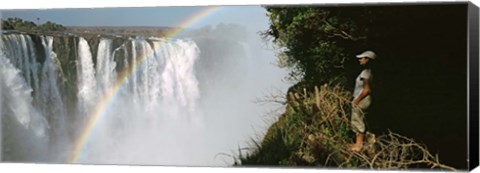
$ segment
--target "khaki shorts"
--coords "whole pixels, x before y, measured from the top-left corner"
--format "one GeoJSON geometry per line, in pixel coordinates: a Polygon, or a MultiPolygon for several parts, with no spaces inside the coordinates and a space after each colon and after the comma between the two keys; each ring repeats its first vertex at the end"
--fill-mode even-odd
{"type": "Polygon", "coordinates": [[[365,131],[364,115],[366,114],[366,109],[370,106],[371,102],[371,98],[370,95],[368,95],[361,100],[357,106],[353,106],[352,109],[351,118],[351,122],[352,130],[356,133],[364,133],[365,131]]]}

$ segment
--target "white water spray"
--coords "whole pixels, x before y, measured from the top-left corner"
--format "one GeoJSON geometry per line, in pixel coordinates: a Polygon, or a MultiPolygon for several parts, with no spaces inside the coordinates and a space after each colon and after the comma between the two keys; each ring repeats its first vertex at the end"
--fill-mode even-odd
{"type": "MultiPolygon", "coordinates": [[[[203,130],[200,124],[201,118],[201,112],[196,105],[199,96],[198,83],[194,74],[193,66],[198,57],[198,49],[192,41],[179,40],[175,41],[154,40],[134,39],[132,43],[132,65],[137,65],[124,87],[129,89],[121,90],[101,117],[86,149],[79,162],[89,163],[154,164],[183,165],[204,165],[209,163],[201,159],[202,155],[192,155],[192,153],[201,153],[205,143],[200,137],[203,130]]],[[[116,62],[109,61],[102,65],[109,66],[116,62]]],[[[102,79],[107,83],[113,84],[113,81],[102,79]]],[[[101,73],[97,70],[96,75],[101,73]]],[[[101,47],[106,46],[101,43],[101,47]]]]}
{"type": "Polygon", "coordinates": [[[101,39],[98,48],[97,54],[96,73],[96,80],[98,83],[99,90],[101,94],[105,94],[108,88],[112,86],[114,81],[117,79],[115,70],[116,64],[113,58],[114,58],[111,45],[112,44],[112,40],[108,39],[101,39]]]}
{"type": "Polygon", "coordinates": [[[47,137],[50,126],[44,116],[32,105],[33,99],[31,95],[32,89],[28,84],[22,74],[26,73],[19,70],[20,69],[26,70],[23,63],[16,66],[11,63],[10,59],[21,58],[29,58],[24,56],[15,57],[20,50],[29,50],[22,44],[17,44],[11,43],[25,40],[17,35],[10,37],[2,37],[5,44],[1,47],[2,53],[0,56],[0,78],[1,100],[2,128],[2,157],[3,159],[8,158],[14,160],[22,160],[29,161],[40,160],[42,155],[45,155],[47,137]],[[17,40],[11,38],[17,38],[17,40]]]}
{"type": "Polygon", "coordinates": [[[78,123],[83,123],[86,117],[91,110],[95,104],[97,100],[97,86],[95,76],[95,70],[93,62],[92,57],[88,43],[84,38],[79,38],[78,55],[79,59],[77,65],[78,92],[78,110],[77,121],[80,120],[78,123]]]}
{"type": "MultiPolygon", "coordinates": [[[[60,67],[56,54],[53,50],[53,37],[49,36],[45,37],[42,37],[42,43],[45,53],[45,59],[40,75],[41,82],[36,94],[36,99],[38,107],[44,115],[45,114],[50,125],[49,140],[50,143],[49,154],[55,153],[54,156],[50,156],[54,161],[58,161],[66,159],[67,155],[66,151],[67,149],[65,141],[70,139],[67,135],[67,131],[66,110],[59,90],[57,81],[60,67]]],[[[34,75],[37,75],[35,71],[34,75]]]]}
{"type": "MultiPolygon", "coordinates": [[[[73,134],[83,133],[85,123],[100,100],[105,99],[105,93],[112,88],[119,77],[117,71],[122,71],[133,66],[133,72],[115,95],[104,108],[80,155],[79,162],[97,164],[129,164],[221,166],[232,164],[231,158],[217,158],[220,153],[235,155],[238,147],[247,147],[246,143],[257,134],[258,124],[263,124],[263,115],[271,109],[253,102],[260,97],[272,86],[281,87],[280,79],[285,74],[276,72],[269,62],[274,57],[253,49],[249,43],[231,41],[224,43],[212,45],[204,43],[200,46],[196,41],[184,39],[170,40],[151,38],[138,38],[126,40],[118,46],[111,39],[100,38],[94,63],[90,47],[94,46],[81,37],[75,39],[78,44],[76,58],[76,76],[65,80],[76,81],[75,92],[70,92],[64,88],[61,68],[62,60],[58,60],[54,50],[52,37],[41,37],[42,43],[33,43],[27,35],[10,35],[1,36],[10,43],[4,55],[19,54],[9,59],[15,59],[18,65],[7,65],[10,69],[18,73],[2,73],[2,77],[17,78],[23,82],[25,94],[17,97],[26,98],[25,104],[30,112],[38,112],[45,116],[45,120],[33,120],[31,116],[26,116],[32,122],[45,122],[44,137],[38,140],[27,135],[15,134],[35,141],[47,141],[43,150],[25,145],[32,150],[50,152],[39,154],[46,161],[61,162],[74,139],[65,132],[73,130],[73,134]],[[35,54],[34,44],[42,44],[45,55],[35,54]],[[68,111],[67,103],[77,103],[69,109],[68,111]],[[270,60],[260,60],[264,56],[271,56],[270,60]],[[37,60],[44,55],[45,61],[37,60]],[[206,74],[199,79],[199,73],[206,74]],[[24,58],[21,62],[15,58],[24,58]],[[65,112],[74,112],[73,116],[65,112]],[[30,74],[30,79],[23,74],[30,74]],[[78,99],[73,101],[63,98],[78,99]]],[[[2,83],[0,87],[0,97],[5,98],[9,89],[2,83]]],[[[2,116],[7,105],[2,98],[2,116]]],[[[20,118],[29,113],[19,113],[20,118]]],[[[14,116],[16,122],[23,122],[14,116]]],[[[14,160],[9,155],[8,160],[14,160]]]]}

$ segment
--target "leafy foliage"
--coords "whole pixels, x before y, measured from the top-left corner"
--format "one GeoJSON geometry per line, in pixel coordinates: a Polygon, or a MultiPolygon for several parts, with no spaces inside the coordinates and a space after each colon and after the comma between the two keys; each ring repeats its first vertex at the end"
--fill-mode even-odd
{"type": "MultiPolygon", "coordinates": [[[[465,99],[464,95],[454,91],[464,91],[463,80],[453,76],[464,76],[465,62],[461,57],[465,57],[466,47],[466,4],[430,5],[421,4],[408,6],[401,5],[383,6],[376,5],[362,6],[326,6],[320,7],[310,6],[306,7],[266,6],[270,20],[270,28],[261,35],[268,41],[273,41],[280,67],[289,68],[291,72],[289,78],[297,83],[289,89],[289,93],[300,93],[300,97],[292,97],[288,94],[286,111],[282,114],[277,122],[270,127],[262,142],[248,155],[240,157],[239,165],[281,165],[285,166],[304,165],[328,167],[389,169],[418,168],[434,167],[451,170],[454,168],[440,164],[437,156],[431,155],[424,145],[394,133],[378,136],[374,145],[374,152],[353,153],[345,151],[343,145],[353,137],[343,138],[350,132],[348,123],[340,121],[331,126],[321,126],[318,119],[332,113],[328,110],[311,108],[311,93],[303,92],[304,88],[310,91],[316,86],[326,84],[339,84],[343,90],[353,86],[353,78],[359,73],[358,64],[354,55],[369,49],[373,50],[381,57],[375,61],[375,90],[372,94],[376,101],[372,105],[368,118],[372,123],[370,130],[376,131],[383,128],[393,129],[426,142],[433,134],[442,129],[440,125],[422,121],[426,116],[429,121],[442,117],[449,120],[443,122],[463,121],[451,117],[452,114],[464,114],[462,109],[456,109],[452,106],[465,99]],[[452,96],[458,95],[457,101],[442,99],[433,91],[452,92],[452,96]],[[439,109],[438,104],[430,105],[435,99],[445,103],[445,107],[439,109]],[[405,123],[416,124],[416,129],[410,127],[405,128],[405,123]],[[456,63],[458,68],[447,67],[447,63],[456,63]],[[399,105],[403,106],[409,109],[399,109],[399,105]],[[314,123],[310,123],[312,118],[316,116],[314,123]],[[422,128],[422,133],[418,133],[418,128],[422,128]],[[435,132],[425,132],[434,128],[435,132]]],[[[443,153],[450,151],[449,146],[460,146],[466,138],[458,137],[455,142],[447,145],[431,139],[427,146],[443,148],[443,153]]],[[[465,158],[458,150],[450,150],[454,153],[443,158],[453,164],[455,159],[465,158]]],[[[334,121],[350,114],[346,113],[329,117],[334,121]]],[[[464,133],[464,131],[444,130],[442,134],[464,133]]],[[[334,105],[339,102],[326,99],[321,104],[334,105]]],[[[342,107],[336,107],[333,112],[339,112],[342,107]]],[[[454,167],[463,167],[462,163],[458,162],[454,167]]],[[[351,101],[351,97],[346,97],[347,102],[351,101]]],[[[444,138],[450,141],[454,138],[444,138]]]]}
{"type": "Polygon", "coordinates": [[[344,9],[345,7],[340,8],[296,7],[266,7],[270,21],[270,29],[262,33],[264,39],[273,39],[274,46],[277,48],[279,56],[279,63],[281,67],[291,68],[290,79],[295,79],[299,80],[299,88],[305,87],[310,88],[315,85],[327,83],[347,83],[346,74],[348,71],[345,67],[348,62],[352,60],[352,55],[358,48],[360,44],[364,44],[368,31],[368,25],[373,21],[368,18],[371,12],[365,8],[360,7],[344,9]]]}
{"type": "Polygon", "coordinates": [[[24,21],[23,19],[17,18],[9,18],[6,20],[2,20],[2,29],[5,30],[16,30],[28,32],[37,31],[65,31],[67,28],[61,25],[48,21],[42,25],[38,25],[33,22],[29,21],[24,21]]]}

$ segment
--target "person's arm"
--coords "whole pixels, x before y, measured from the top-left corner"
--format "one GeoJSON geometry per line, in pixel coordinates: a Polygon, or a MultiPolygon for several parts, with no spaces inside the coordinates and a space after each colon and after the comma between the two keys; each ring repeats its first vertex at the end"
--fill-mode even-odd
{"type": "Polygon", "coordinates": [[[358,105],[361,100],[367,96],[370,92],[370,86],[368,78],[361,78],[361,79],[363,82],[363,88],[361,92],[357,98],[353,100],[353,104],[356,105],[358,105]]]}

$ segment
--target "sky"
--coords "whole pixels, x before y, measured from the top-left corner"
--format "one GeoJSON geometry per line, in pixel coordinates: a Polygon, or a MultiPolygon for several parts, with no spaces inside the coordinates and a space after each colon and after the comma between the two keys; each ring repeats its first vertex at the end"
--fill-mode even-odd
{"type": "MultiPolygon", "coordinates": [[[[180,0],[169,4],[161,3],[153,3],[147,0],[134,0],[140,3],[132,3],[132,1],[122,0],[118,0],[113,3],[109,0],[86,0],[82,1],[74,0],[69,0],[69,3],[53,0],[45,0],[40,3],[30,0],[15,0],[16,3],[1,4],[5,7],[0,7],[0,15],[3,19],[11,17],[17,17],[40,24],[50,21],[67,26],[164,26],[171,27],[176,26],[181,22],[190,16],[206,8],[206,5],[211,4],[211,0],[205,0],[206,4],[196,2],[180,0]],[[21,5],[23,1],[28,5],[21,5]]],[[[265,9],[260,6],[262,4],[290,4],[282,0],[268,1],[270,0],[261,0],[257,2],[233,3],[230,1],[222,1],[222,4],[233,4],[228,6],[223,6],[218,10],[204,17],[188,26],[189,29],[197,29],[208,25],[215,26],[220,23],[229,24],[237,24],[245,26],[248,30],[256,32],[262,30],[266,30],[269,24],[265,9]]],[[[337,0],[323,3],[348,3],[353,0],[337,0]]],[[[364,3],[374,3],[379,0],[363,0],[364,3]]],[[[307,1],[307,3],[322,3],[320,0],[315,1],[307,1]]],[[[382,2],[398,2],[394,0],[386,0],[382,2]]],[[[409,0],[402,0],[399,2],[409,2],[409,0]]],[[[477,0],[471,1],[478,4],[477,0]]],[[[419,0],[412,0],[419,2],[419,0]]]]}
{"type": "MultiPolygon", "coordinates": [[[[171,27],[176,26],[181,22],[187,19],[194,14],[199,12],[206,8],[205,6],[186,6],[182,7],[136,7],[132,8],[124,7],[94,8],[80,8],[58,9],[29,9],[31,10],[19,9],[1,10],[2,19],[17,17],[25,20],[32,21],[38,24],[42,24],[49,21],[66,26],[164,26],[171,27]]],[[[220,23],[229,24],[236,24],[245,26],[248,29],[254,31],[265,30],[268,26],[268,19],[266,16],[266,10],[260,6],[256,5],[249,6],[245,5],[241,6],[223,6],[217,9],[188,26],[191,29],[197,29],[208,25],[215,26],[220,23]]]]}

